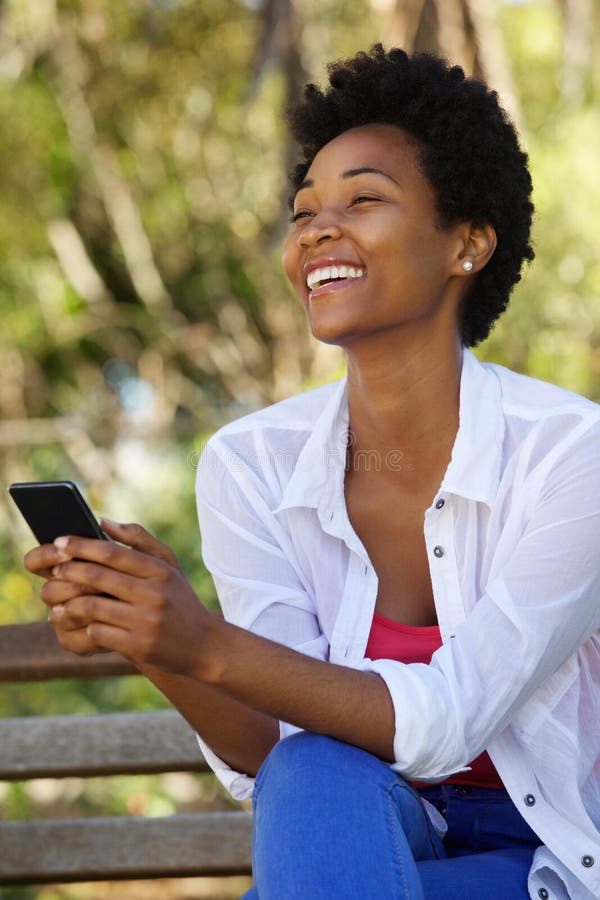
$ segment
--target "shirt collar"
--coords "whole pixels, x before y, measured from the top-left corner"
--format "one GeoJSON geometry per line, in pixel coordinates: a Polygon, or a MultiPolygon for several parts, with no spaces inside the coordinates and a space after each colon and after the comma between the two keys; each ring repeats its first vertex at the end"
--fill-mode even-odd
{"type": "MultiPolygon", "coordinates": [[[[492,369],[478,361],[471,351],[464,347],[463,354],[459,400],[459,426],[449,463],[440,488],[440,492],[452,493],[491,505],[499,484],[504,432],[505,428],[500,383],[492,369]]],[[[300,454],[276,512],[295,507],[310,507],[321,509],[332,506],[332,499],[342,496],[348,437],[347,377],[343,377],[335,386],[316,422],[310,435],[300,454]]]]}
{"type": "Polygon", "coordinates": [[[455,494],[491,505],[497,492],[500,476],[505,425],[500,381],[492,367],[479,362],[472,352],[464,347],[459,400],[459,426],[448,467],[444,476],[440,491],[455,494]]]}
{"type": "Polygon", "coordinates": [[[333,497],[343,491],[343,475],[346,463],[349,419],[347,397],[347,377],[345,376],[336,383],[322,411],[315,422],[311,433],[299,455],[290,479],[284,491],[282,500],[275,512],[294,507],[322,507],[324,503],[330,504],[333,497]]]}

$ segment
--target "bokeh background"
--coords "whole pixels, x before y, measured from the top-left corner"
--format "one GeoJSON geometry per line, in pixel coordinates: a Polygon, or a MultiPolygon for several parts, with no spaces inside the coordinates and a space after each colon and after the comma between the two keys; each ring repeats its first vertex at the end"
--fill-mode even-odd
{"type": "MultiPolygon", "coordinates": [[[[519,129],[530,157],[535,189],[535,261],[515,291],[510,309],[476,354],[600,400],[600,115],[600,0],[55,0],[3,0],[0,4],[0,432],[0,625],[44,618],[36,581],[21,570],[21,557],[33,541],[4,490],[12,481],[71,478],[82,487],[96,511],[121,521],[140,521],[173,546],[202,599],[213,605],[215,592],[202,564],[194,504],[195,463],[206,439],[223,422],[342,374],[344,362],[337,350],[314,343],[280,268],[280,247],[288,225],[286,175],[295,161],[281,113],[306,80],[321,80],[326,62],[378,42],[440,52],[496,87],[519,129]]],[[[0,787],[0,802],[7,817],[26,817],[51,812],[131,812],[155,815],[227,803],[212,778],[180,775],[82,784],[74,780],[0,787]]],[[[0,695],[0,716],[152,708],[164,705],[160,695],[140,678],[18,686],[0,695]]],[[[154,897],[152,886],[98,885],[5,890],[5,898],[154,897]]],[[[236,897],[242,891],[239,882],[161,886],[156,896],[236,897]]]]}

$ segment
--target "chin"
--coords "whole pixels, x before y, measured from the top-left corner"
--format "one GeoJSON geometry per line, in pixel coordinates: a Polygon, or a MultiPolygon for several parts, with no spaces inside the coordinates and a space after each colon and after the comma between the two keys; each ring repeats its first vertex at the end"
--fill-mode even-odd
{"type": "Polygon", "coordinates": [[[309,315],[309,326],[313,337],[321,342],[334,345],[338,345],[343,344],[345,337],[347,337],[350,330],[349,323],[343,323],[339,321],[326,321],[325,317],[321,316],[314,317],[309,315]]]}
{"type": "Polygon", "coordinates": [[[349,346],[355,341],[365,334],[356,329],[328,328],[311,326],[311,332],[314,338],[320,342],[326,344],[333,346],[338,346],[344,349],[349,346]]]}
{"type": "Polygon", "coordinates": [[[338,308],[331,304],[322,303],[319,307],[309,306],[307,311],[310,330],[316,339],[325,343],[340,345],[349,338],[358,336],[369,328],[369,323],[364,321],[364,311],[338,308]]]}

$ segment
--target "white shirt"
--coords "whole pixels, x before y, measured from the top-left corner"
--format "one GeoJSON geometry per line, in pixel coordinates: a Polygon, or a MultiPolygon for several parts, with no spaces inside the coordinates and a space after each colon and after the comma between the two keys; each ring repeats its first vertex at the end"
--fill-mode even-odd
{"type": "MultiPolygon", "coordinates": [[[[394,767],[409,779],[435,782],[464,768],[486,747],[514,803],[545,845],[536,851],[529,879],[530,896],[592,900],[600,895],[600,406],[570,392],[491,364],[482,364],[465,348],[460,387],[460,423],[448,469],[423,523],[436,609],[443,643],[428,665],[364,658],[377,592],[377,574],[349,521],[344,496],[348,419],[346,379],[294,397],[226,425],[211,438],[198,464],[197,495],[204,561],[212,575],[227,620],[317,658],[379,673],[388,687],[395,709],[394,767]]],[[[206,757],[224,786],[238,799],[250,796],[254,780],[229,768],[201,741],[206,757]]],[[[281,736],[298,730],[282,722],[281,736]]],[[[385,462],[401,466],[401,456],[385,462]]]]}

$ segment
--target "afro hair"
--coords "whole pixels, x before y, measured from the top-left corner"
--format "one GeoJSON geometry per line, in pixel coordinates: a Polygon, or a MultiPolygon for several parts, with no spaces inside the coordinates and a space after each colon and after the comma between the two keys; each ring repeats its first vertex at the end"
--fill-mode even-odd
{"type": "Polygon", "coordinates": [[[466,77],[463,70],[434,55],[391,49],[387,53],[379,43],[369,53],[361,52],[349,59],[328,65],[329,86],[323,90],[311,83],[306,86],[303,99],[286,115],[293,135],[300,147],[303,158],[290,177],[294,195],[318,151],[336,136],[354,127],[376,123],[395,124],[416,142],[420,168],[434,190],[440,227],[444,228],[466,220],[479,227],[489,224],[495,228],[498,247],[464,299],[461,316],[461,332],[464,345],[473,346],[485,339],[508,303],[512,286],[520,280],[523,262],[534,258],[530,235],[533,206],[531,200],[532,184],[525,153],[521,150],[515,128],[500,105],[497,94],[479,80],[466,77]]]}

